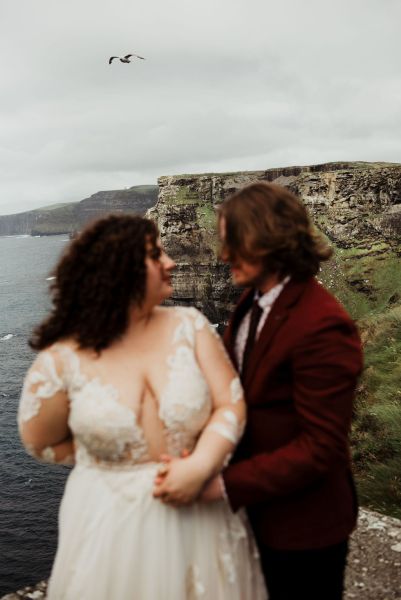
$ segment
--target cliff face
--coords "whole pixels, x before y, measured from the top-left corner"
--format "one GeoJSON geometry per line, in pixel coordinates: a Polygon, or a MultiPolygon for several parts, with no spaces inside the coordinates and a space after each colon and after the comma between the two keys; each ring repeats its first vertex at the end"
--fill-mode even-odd
{"type": "Polygon", "coordinates": [[[230,194],[240,187],[253,181],[266,180],[286,186],[298,195],[307,206],[316,225],[329,239],[335,251],[334,258],[323,265],[319,278],[345,306],[359,325],[365,349],[365,371],[359,389],[353,426],[353,447],[360,499],[364,505],[401,518],[401,484],[399,476],[401,469],[401,394],[400,390],[401,364],[401,165],[377,163],[336,163],[304,167],[297,167],[251,172],[163,177],[159,179],[159,200],[150,215],[157,219],[165,247],[178,264],[175,279],[173,302],[194,304],[206,313],[213,322],[223,322],[230,312],[236,292],[231,286],[227,270],[216,258],[217,240],[215,220],[216,207],[230,194]]]}
{"type": "Polygon", "coordinates": [[[143,215],[151,207],[156,203],[158,190],[157,186],[135,186],[128,189],[121,190],[101,191],[82,201],[10,215],[0,216],[0,235],[49,235],[69,233],[79,230],[88,222],[98,217],[114,212],[130,213],[143,215]]]}
{"type": "MultiPolygon", "coordinates": [[[[315,222],[337,246],[348,247],[355,246],[355,242],[366,245],[386,240],[393,242],[401,233],[401,165],[385,165],[378,163],[353,163],[349,165],[321,165],[319,170],[301,173],[297,177],[285,178],[284,184],[301,197],[308,207],[315,222]]],[[[279,176],[275,181],[281,183],[279,176]]]]}
{"type": "Polygon", "coordinates": [[[159,178],[159,196],[157,204],[148,214],[157,219],[165,247],[178,263],[176,275],[174,301],[195,304],[203,310],[213,319],[224,318],[231,307],[235,292],[230,285],[227,269],[217,261],[216,254],[218,243],[215,228],[215,210],[223,200],[239,188],[253,181],[266,180],[285,186],[301,197],[308,208],[316,224],[328,237],[335,247],[353,254],[378,255],[385,252],[396,251],[401,234],[401,165],[377,163],[333,163],[304,167],[293,167],[260,171],[218,174],[186,175],[159,178]]]}

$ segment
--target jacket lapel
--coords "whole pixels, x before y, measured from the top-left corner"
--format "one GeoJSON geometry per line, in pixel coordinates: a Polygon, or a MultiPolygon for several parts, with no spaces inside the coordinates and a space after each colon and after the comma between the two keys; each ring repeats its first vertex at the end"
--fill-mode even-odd
{"type": "Polygon", "coordinates": [[[274,303],[249,358],[248,366],[244,384],[245,388],[249,389],[250,384],[254,378],[257,369],[261,361],[265,356],[277,333],[287,319],[292,306],[295,304],[310,280],[299,282],[295,282],[291,280],[287,283],[282,292],[274,303]]]}

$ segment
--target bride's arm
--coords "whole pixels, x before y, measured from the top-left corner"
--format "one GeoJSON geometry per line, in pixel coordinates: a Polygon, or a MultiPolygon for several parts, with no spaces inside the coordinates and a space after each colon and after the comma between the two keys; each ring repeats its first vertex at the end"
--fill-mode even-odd
{"type": "Polygon", "coordinates": [[[206,427],[200,436],[192,456],[207,467],[208,479],[221,471],[241,437],[245,426],[246,410],[242,387],[237,373],[234,369],[220,338],[208,321],[204,318],[205,324],[197,334],[196,353],[199,364],[210,389],[213,405],[211,417],[206,427]]]}
{"type": "Polygon", "coordinates": [[[18,423],[21,438],[27,451],[37,459],[52,463],[73,464],[74,450],[73,442],[68,425],[69,403],[64,384],[60,374],[62,369],[58,356],[55,352],[48,350],[40,353],[28,372],[24,382],[18,413],[18,423]]]}
{"type": "Polygon", "coordinates": [[[163,480],[156,486],[155,493],[156,497],[164,498],[175,504],[181,504],[192,501],[199,493],[204,483],[220,472],[241,437],[245,423],[246,409],[242,390],[239,379],[228,357],[221,341],[214,329],[206,319],[198,313],[195,323],[197,329],[195,350],[198,363],[208,384],[211,394],[213,405],[211,417],[207,425],[201,434],[194,450],[190,456],[186,458],[172,461],[167,466],[168,471],[163,480]]]}

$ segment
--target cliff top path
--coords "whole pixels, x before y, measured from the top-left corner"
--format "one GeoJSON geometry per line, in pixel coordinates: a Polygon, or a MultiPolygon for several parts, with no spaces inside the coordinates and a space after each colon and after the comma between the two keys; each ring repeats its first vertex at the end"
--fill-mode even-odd
{"type": "MultiPolygon", "coordinates": [[[[358,527],[352,536],[350,553],[348,563],[344,600],[401,600],[401,520],[363,509],[360,512],[358,527]]],[[[46,582],[42,581],[34,587],[27,587],[14,593],[3,596],[0,600],[40,600],[46,598],[46,582]]]]}

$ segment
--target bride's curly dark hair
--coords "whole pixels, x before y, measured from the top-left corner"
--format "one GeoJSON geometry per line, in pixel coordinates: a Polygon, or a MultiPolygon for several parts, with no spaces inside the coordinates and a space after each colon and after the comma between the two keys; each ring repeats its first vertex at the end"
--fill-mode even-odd
{"type": "Polygon", "coordinates": [[[146,290],[146,268],[145,263],[147,242],[151,243],[157,252],[158,229],[154,222],[143,217],[119,214],[102,218],[85,228],[79,236],[71,242],[53,271],[55,279],[50,289],[53,307],[49,316],[35,329],[29,342],[33,349],[40,350],[64,338],[72,338],[78,343],[80,348],[90,348],[98,352],[106,348],[124,333],[128,325],[129,309],[133,304],[142,305],[146,290]]]}

